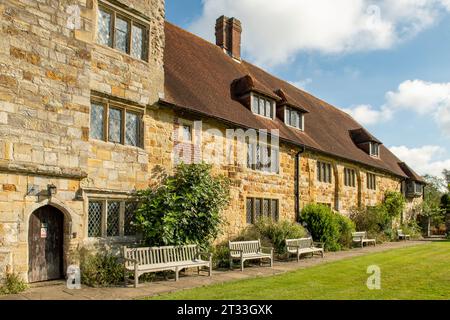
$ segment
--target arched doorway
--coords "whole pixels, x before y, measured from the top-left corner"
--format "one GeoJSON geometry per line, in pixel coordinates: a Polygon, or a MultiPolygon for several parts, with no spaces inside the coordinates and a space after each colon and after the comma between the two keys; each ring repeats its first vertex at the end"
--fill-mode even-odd
{"type": "Polygon", "coordinates": [[[30,283],[37,282],[60,279],[63,277],[63,263],[64,227],[64,214],[56,208],[48,205],[36,209],[31,215],[29,221],[28,248],[29,246],[29,266],[28,279],[30,283]]]}

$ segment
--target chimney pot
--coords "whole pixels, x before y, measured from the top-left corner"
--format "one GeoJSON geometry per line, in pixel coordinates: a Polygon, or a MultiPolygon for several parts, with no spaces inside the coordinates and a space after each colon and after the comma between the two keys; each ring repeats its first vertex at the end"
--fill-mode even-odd
{"type": "Polygon", "coordinates": [[[234,18],[229,18],[225,16],[220,16],[216,21],[216,44],[224,50],[228,54],[234,59],[241,60],[241,41],[242,27],[241,23],[238,19],[234,18]]]}

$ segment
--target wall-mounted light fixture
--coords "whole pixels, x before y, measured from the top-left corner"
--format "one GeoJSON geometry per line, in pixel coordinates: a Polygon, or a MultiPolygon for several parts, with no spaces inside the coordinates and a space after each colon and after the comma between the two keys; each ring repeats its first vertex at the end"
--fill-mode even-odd
{"type": "Polygon", "coordinates": [[[54,184],[50,184],[47,186],[48,196],[50,197],[54,196],[57,192],[57,188],[54,184]]]}

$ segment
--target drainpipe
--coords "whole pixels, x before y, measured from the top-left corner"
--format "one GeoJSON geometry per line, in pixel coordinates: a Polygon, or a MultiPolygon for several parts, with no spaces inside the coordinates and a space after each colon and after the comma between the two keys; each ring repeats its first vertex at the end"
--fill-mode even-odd
{"type": "Polygon", "coordinates": [[[296,222],[298,222],[300,217],[300,173],[301,175],[300,168],[300,164],[301,156],[305,151],[305,147],[302,146],[300,151],[296,154],[295,159],[295,208],[296,222]]]}

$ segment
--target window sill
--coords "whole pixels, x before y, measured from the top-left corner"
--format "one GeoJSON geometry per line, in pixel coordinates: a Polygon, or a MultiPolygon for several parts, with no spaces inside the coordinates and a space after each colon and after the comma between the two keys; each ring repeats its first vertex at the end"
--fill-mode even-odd
{"type": "Polygon", "coordinates": [[[266,176],[282,176],[281,171],[277,173],[272,172],[268,172],[252,169],[247,167],[246,170],[247,172],[254,173],[262,174],[266,176]]]}
{"type": "Polygon", "coordinates": [[[94,42],[95,45],[101,49],[110,50],[115,53],[119,54],[124,57],[129,58],[137,62],[141,62],[147,65],[147,66],[151,65],[149,61],[137,58],[134,57],[129,54],[115,48],[104,45],[97,42],[94,42]]]}
{"type": "Polygon", "coordinates": [[[285,123],[285,125],[289,128],[291,128],[301,132],[305,132],[304,129],[295,127],[296,126],[292,126],[290,125],[285,123]]]}
{"type": "Polygon", "coordinates": [[[140,241],[138,236],[125,236],[121,237],[119,236],[117,237],[87,237],[85,240],[86,243],[91,244],[97,245],[108,244],[134,244],[139,242],[140,241]]]}
{"type": "Polygon", "coordinates": [[[90,137],[89,142],[94,143],[100,145],[112,147],[117,147],[130,150],[130,149],[134,149],[137,151],[144,151],[146,150],[142,147],[129,145],[121,144],[122,143],[109,142],[102,140],[95,139],[90,137]]]}

